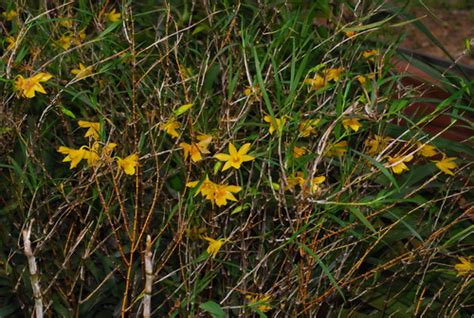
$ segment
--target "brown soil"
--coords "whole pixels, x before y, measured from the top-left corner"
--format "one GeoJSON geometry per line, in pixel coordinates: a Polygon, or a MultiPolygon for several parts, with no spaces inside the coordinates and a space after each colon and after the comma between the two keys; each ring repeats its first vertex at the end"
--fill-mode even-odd
{"type": "MultiPolygon", "coordinates": [[[[460,57],[460,63],[462,63],[474,66],[474,9],[466,9],[462,10],[438,8],[429,9],[435,16],[431,15],[428,11],[422,8],[414,8],[413,11],[417,17],[424,17],[421,21],[442,44],[455,59],[460,57]],[[472,43],[472,52],[470,56],[466,55],[465,40],[470,39],[472,43]]],[[[409,34],[402,46],[414,50],[418,52],[443,58],[447,58],[443,51],[439,48],[426,37],[426,35],[413,26],[408,26],[408,30],[409,34]]]]}

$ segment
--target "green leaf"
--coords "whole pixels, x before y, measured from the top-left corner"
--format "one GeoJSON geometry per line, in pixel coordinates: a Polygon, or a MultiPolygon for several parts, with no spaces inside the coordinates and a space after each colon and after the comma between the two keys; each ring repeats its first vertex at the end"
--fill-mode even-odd
{"type": "Polygon", "coordinates": [[[352,214],[353,214],[369,229],[373,232],[376,233],[376,231],[375,229],[369,221],[368,221],[360,210],[354,207],[350,206],[348,206],[348,208],[352,214]]]}
{"type": "Polygon", "coordinates": [[[233,215],[241,212],[247,209],[251,206],[249,203],[245,203],[247,204],[240,205],[235,208],[230,214],[231,215],[233,215]]]}
{"type": "Polygon", "coordinates": [[[206,93],[208,93],[212,91],[215,84],[218,78],[218,76],[220,72],[220,66],[216,64],[209,68],[209,70],[206,75],[204,82],[203,88],[206,93]]]}
{"type": "Polygon", "coordinates": [[[470,226],[463,230],[453,235],[452,236],[450,239],[443,244],[443,247],[447,247],[451,245],[453,243],[459,244],[459,242],[463,240],[467,237],[472,236],[474,233],[474,225],[470,225],[470,226]]]}
{"type": "Polygon", "coordinates": [[[74,113],[70,110],[65,107],[64,105],[60,105],[60,109],[63,114],[73,119],[76,119],[76,117],[74,113]]]}
{"type": "Polygon", "coordinates": [[[120,25],[121,25],[121,22],[115,22],[108,26],[97,38],[97,40],[103,38],[108,34],[114,30],[120,25]]]}
{"type": "Polygon", "coordinates": [[[193,105],[192,103],[188,103],[181,106],[173,112],[176,117],[178,117],[186,112],[190,109],[191,109],[193,105]]]}
{"type": "Polygon", "coordinates": [[[200,307],[203,310],[209,313],[214,318],[225,318],[226,316],[225,312],[224,312],[220,306],[220,305],[213,301],[208,301],[208,302],[201,304],[200,307]]]}
{"type": "Polygon", "coordinates": [[[372,23],[364,25],[357,26],[345,28],[342,30],[345,32],[359,32],[377,28],[381,27],[383,25],[394,18],[395,18],[395,15],[394,15],[385,19],[372,23]]]}

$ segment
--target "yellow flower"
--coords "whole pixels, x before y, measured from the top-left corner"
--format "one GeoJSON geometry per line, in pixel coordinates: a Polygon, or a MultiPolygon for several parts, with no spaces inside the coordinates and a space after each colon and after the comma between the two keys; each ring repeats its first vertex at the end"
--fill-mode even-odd
{"type": "Polygon", "coordinates": [[[245,96],[249,97],[249,103],[252,104],[255,102],[259,101],[262,96],[262,93],[260,89],[258,84],[253,85],[255,86],[246,86],[246,87],[243,92],[245,96]]]}
{"type": "Polygon", "coordinates": [[[113,150],[118,144],[113,143],[109,143],[102,147],[101,156],[99,156],[99,152],[100,144],[95,142],[90,149],[87,146],[83,146],[78,149],[73,149],[68,147],[60,146],[57,151],[61,153],[66,155],[62,162],[71,162],[70,169],[74,168],[83,160],[87,160],[88,167],[93,167],[99,164],[101,159],[107,162],[111,162],[112,158],[110,156],[113,150]]]}
{"type": "Polygon", "coordinates": [[[356,76],[357,81],[363,86],[365,85],[368,79],[372,80],[375,76],[374,73],[369,73],[371,74],[364,75],[360,75],[356,76]]]}
{"type": "Polygon", "coordinates": [[[447,157],[444,155],[443,154],[443,159],[439,161],[433,161],[439,169],[445,173],[450,175],[454,175],[454,174],[451,170],[456,168],[458,167],[456,163],[453,161],[457,159],[456,157],[447,157]]]}
{"type": "Polygon", "coordinates": [[[256,294],[254,295],[248,295],[244,296],[249,300],[249,305],[254,308],[262,312],[266,312],[270,310],[271,310],[272,306],[269,303],[271,299],[271,295],[256,294]]]}
{"type": "Polygon", "coordinates": [[[170,117],[165,123],[161,123],[160,125],[160,129],[164,131],[169,135],[174,138],[180,137],[179,136],[179,134],[177,130],[180,126],[180,124],[176,119],[175,117],[170,117]]]}
{"type": "Polygon", "coordinates": [[[307,152],[306,148],[302,147],[294,146],[293,149],[293,156],[294,158],[298,158],[302,156],[307,152]]]}
{"type": "Polygon", "coordinates": [[[300,123],[299,128],[299,135],[302,137],[307,137],[315,133],[315,127],[320,121],[320,119],[309,119],[300,123]]]}
{"type": "Polygon", "coordinates": [[[8,21],[12,21],[18,14],[16,10],[8,10],[10,11],[6,11],[2,13],[2,16],[8,21]]]}
{"type": "Polygon", "coordinates": [[[30,98],[34,98],[36,91],[43,94],[47,94],[43,87],[40,83],[45,82],[52,78],[51,74],[42,72],[28,78],[24,78],[21,74],[16,77],[14,87],[20,97],[30,98]]]}
{"type": "Polygon", "coordinates": [[[57,45],[65,50],[68,50],[73,42],[73,40],[72,36],[64,34],[56,41],[56,43],[57,45]]]}
{"type": "MultiPolygon", "coordinates": [[[[241,187],[233,185],[220,185],[213,182],[209,180],[206,175],[206,179],[201,183],[200,187],[196,190],[195,196],[199,194],[199,193],[213,204],[215,203],[219,207],[227,204],[227,200],[234,201],[238,201],[232,193],[237,193],[241,191],[241,187]]],[[[201,181],[191,181],[186,184],[187,187],[195,188],[201,181]]]]}
{"type": "Polygon", "coordinates": [[[65,154],[66,156],[63,160],[63,162],[71,162],[70,166],[70,170],[74,168],[85,158],[87,150],[86,151],[86,146],[82,146],[81,148],[77,149],[73,149],[68,147],[60,146],[57,151],[62,154],[65,154]]]}
{"type": "Polygon", "coordinates": [[[71,39],[71,40],[74,45],[80,45],[81,43],[85,38],[86,37],[85,28],[81,30],[71,39]]]}
{"type": "Polygon", "coordinates": [[[122,159],[117,157],[117,163],[119,167],[120,168],[128,175],[134,175],[136,171],[136,167],[138,166],[138,161],[139,159],[138,154],[134,153],[122,159]]]}
{"type": "Polygon", "coordinates": [[[227,200],[234,201],[238,201],[232,193],[237,193],[241,191],[241,187],[239,186],[231,185],[227,185],[223,184],[225,185],[216,185],[212,194],[212,197],[210,194],[207,198],[214,202],[218,207],[223,206],[227,204],[227,200]]]}
{"type": "Polygon", "coordinates": [[[205,236],[204,235],[203,239],[209,242],[208,249],[207,247],[207,252],[214,258],[217,254],[225,242],[225,238],[221,238],[216,240],[212,238],[205,236]]]}
{"type": "Polygon", "coordinates": [[[432,157],[438,154],[435,147],[430,145],[421,143],[422,142],[418,142],[416,143],[420,151],[421,156],[428,158],[432,157]]]}
{"type": "Polygon", "coordinates": [[[90,150],[85,153],[84,159],[86,159],[89,167],[95,167],[99,165],[102,161],[108,163],[112,163],[113,159],[111,155],[114,149],[118,145],[115,143],[109,143],[105,144],[102,148],[99,142],[94,142],[90,150]]]}
{"type": "MultiPolygon", "coordinates": [[[[293,190],[298,186],[304,191],[305,191],[309,190],[306,184],[306,179],[303,172],[299,171],[287,177],[287,184],[288,184],[285,188],[285,190],[293,190]]],[[[311,191],[313,193],[321,190],[319,186],[321,184],[326,180],[326,176],[318,176],[309,181],[309,188],[311,191]]]]}
{"type": "Polygon", "coordinates": [[[184,153],[184,157],[185,161],[190,155],[190,157],[193,162],[197,162],[203,159],[202,158],[201,152],[197,143],[192,143],[190,144],[183,142],[178,145],[183,149],[184,153]]]}
{"type": "Polygon", "coordinates": [[[305,178],[303,172],[297,172],[288,176],[286,182],[287,180],[287,185],[285,188],[285,190],[293,190],[299,185],[301,189],[303,187],[305,182],[305,178]]]}
{"type": "Polygon", "coordinates": [[[203,134],[196,137],[199,141],[198,143],[194,143],[194,142],[190,144],[182,142],[178,145],[183,149],[184,153],[184,157],[185,161],[190,155],[190,157],[193,162],[197,162],[201,160],[202,160],[202,154],[208,154],[211,152],[207,149],[209,145],[212,140],[212,136],[203,134]]]}
{"type": "Polygon", "coordinates": [[[92,74],[93,70],[92,66],[85,66],[81,63],[79,63],[79,68],[76,68],[71,70],[71,74],[76,75],[75,78],[79,80],[84,78],[92,74]]]}
{"type": "Polygon", "coordinates": [[[374,134],[374,138],[370,138],[365,141],[365,146],[369,148],[367,152],[369,155],[373,157],[382,151],[392,139],[393,138],[375,135],[374,134]]]}
{"type": "Polygon", "coordinates": [[[364,86],[367,80],[367,78],[363,75],[358,75],[356,78],[362,86],[363,84],[364,86]]]}
{"type": "MultiPolygon", "coordinates": [[[[205,179],[197,190],[195,194],[195,196],[199,194],[203,195],[207,199],[212,201],[213,199],[213,195],[217,186],[218,185],[213,182],[206,176],[206,178],[205,179]]],[[[187,183],[186,182],[186,187],[194,188],[195,187],[201,182],[199,181],[191,181],[187,183]]]]}
{"type": "Polygon", "coordinates": [[[246,86],[246,87],[243,92],[245,96],[251,96],[254,92],[254,88],[251,86],[246,86]]]}
{"type": "Polygon", "coordinates": [[[373,61],[375,57],[379,55],[379,50],[375,49],[371,50],[368,50],[364,51],[362,55],[366,60],[373,61]]]}
{"type": "Polygon", "coordinates": [[[113,159],[111,156],[112,153],[114,149],[117,145],[116,143],[107,143],[107,144],[103,146],[102,150],[101,157],[105,162],[111,163],[113,159]]]}
{"type": "Polygon", "coordinates": [[[344,32],[347,38],[348,36],[349,38],[355,36],[356,32],[354,31],[346,31],[348,32],[344,32]]]}
{"type": "Polygon", "coordinates": [[[344,70],[343,66],[338,68],[330,68],[323,71],[324,76],[326,81],[336,81],[340,80],[340,76],[344,70]]]}
{"type": "Polygon", "coordinates": [[[342,122],[343,125],[345,129],[349,129],[350,128],[356,132],[357,132],[362,125],[360,123],[358,118],[352,118],[348,119],[344,119],[342,122]]]}
{"type": "Polygon", "coordinates": [[[116,22],[120,21],[121,17],[121,13],[117,13],[116,10],[117,9],[112,9],[110,12],[106,13],[106,19],[110,22],[116,22]]]}
{"type": "Polygon", "coordinates": [[[458,272],[458,276],[465,276],[473,273],[474,271],[474,265],[469,259],[462,257],[457,258],[459,259],[460,263],[459,263],[454,266],[455,268],[458,272]]]}
{"type": "Polygon", "coordinates": [[[98,151],[100,146],[99,143],[94,143],[94,144],[91,149],[92,150],[85,150],[84,154],[83,159],[87,160],[87,163],[89,167],[93,167],[98,165],[100,160],[100,155],[99,157],[98,151]]]}
{"type": "Polygon", "coordinates": [[[405,163],[410,161],[414,158],[411,154],[410,156],[400,156],[394,157],[388,156],[388,161],[390,165],[390,167],[395,174],[400,174],[404,172],[404,171],[408,171],[409,169],[405,163]]]}
{"type": "Polygon", "coordinates": [[[88,129],[85,134],[84,137],[91,137],[96,140],[100,139],[99,138],[100,124],[100,122],[94,122],[84,121],[80,120],[79,122],[78,120],[78,125],[82,128],[88,128],[88,129]]]}
{"type": "Polygon", "coordinates": [[[348,142],[346,141],[342,141],[335,144],[329,146],[328,150],[326,151],[326,155],[329,156],[343,156],[348,150],[348,142]]]}
{"type": "Polygon", "coordinates": [[[312,179],[311,182],[310,187],[311,185],[311,190],[313,193],[316,192],[320,191],[322,189],[318,186],[321,184],[326,180],[326,177],[324,176],[317,176],[312,179]]]}
{"type": "Polygon", "coordinates": [[[256,158],[247,154],[250,148],[250,143],[245,144],[237,151],[236,147],[231,143],[229,143],[229,154],[221,153],[215,154],[214,157],[220,161],[226,161],[221,171],[224,171],[232,167],[236,169],[240,169],[241,164],[244,162],[251,161],[256,158]]]}
{"type": "Polygon", "coordinates": [[[272,120],[272,117],[268,115],[267,115],[262,119],[266,122],[269,123],[269,133],[272,134],[273,134],[273,132],[277,130],[279,131],[284,125],[286,121],[285,118],[274,118],[274,120],[272,120]],[[275,122],[276,126],[274,124],[275,122]]]}
{"type": "Polygon", "coordinates": [[[8,43],[7,50],[10,50],[14,48],[16,44],[16,39],[14,37],[10,36],[6,36],[5,39],[6,42],[8,43]]]}
{"type": "Polygon", "coordinates": [[[338,68],[330,68],[322,71],[323,76],[316,74],[314,78],[310,78],[305,80],[304,82],[305,84],[309,84],[311,86],[311,90],[317,90],[322,88],[326,86],[329,81],[333,81],[335,82],[339,80],[341,75],[344,70],[343,66],[338,68]]]}
{"type": "Polygon", "coordinates": [[[311,78],[305,79],[304,83],[310,85],[312,91],[313,90],[318,90],[326,86],[327,82],[327,80],[321,76],[317,74],[316,75],[314,78],[311,78]]]}

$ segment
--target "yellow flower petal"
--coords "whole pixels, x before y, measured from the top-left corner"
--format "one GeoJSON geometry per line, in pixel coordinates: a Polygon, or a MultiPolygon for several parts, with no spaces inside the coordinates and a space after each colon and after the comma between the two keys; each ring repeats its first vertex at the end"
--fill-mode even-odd
{"type": "Polygon", "coordinates": [[[453,161],[457,159],[456,157],[443,157],[443,159],[439,161],[434,161],[439,169],[445,173],[450,175],[454,175],[454,171],[453,173],[451,170],[456,168],[459,166],[453,161]]]}
{"type": "Polygon", "coordinates": [[[250,143],[243,145],[238,151],[232,143],[229,143],[229,154],[220,153],[213,156],[220,161],[224,161],[225,163],[221,171],[224,171],[232,167],[236,169],[240,169],[242,163],[244,162],[251,161],[255,159],[253,156],[246,155],[250,148],[250,143]]]}
{"type": "Polygon", "coordinates": [[[135,153],[134,153],[130,155],[124,158],[125,159],[118,158],[117,161],[119,168],[123,170],[127,175],[134,175],[136,171],[136,167],[138,166],[138,162],[139,158],[137,154],[135,153]]]}
{"type": "Polygon", "coordinates": [[[113,9],[105,15],[107,20],[112,23],[120,21],[121,17],[121,13],[117,13],[116,10],[117,9],[113,9]]]}
{"type": "Polygon", "coordinates": [[[414,157],[410,155],[405,157],[401,156],[394,157],[388,156],[388,161],[390,165],[390,167],[395,174],[400,174],[404,172],[405,171],[409,171],[409,170],[408,166],[404,163],[411,161],[414,157]]]}
{"type": "Polygon", "coordinates": [[[214,155],[214,158],[218,159],[220,161],[229,161],[231,157],[229,154],[221,153],[219,153],[214,155]]]}
{"type": "Polygon", "coordinates": [[[360,123],[358,118],[353,118],[349,119],[344,119],[342,122],[343,125],[345,129],[349,129],[350,128],[356,132],[357,132],[362,125],[360,123]]]}
{"type": "Polygon", "coordinates": [[[209,242],[208,249],[207,247],[207,252],[214,258],[217,254],[225,242],[225,239],[223,238],[215,240],[215,239],[205,236],[204,235],[203,239],[209,242]]]}

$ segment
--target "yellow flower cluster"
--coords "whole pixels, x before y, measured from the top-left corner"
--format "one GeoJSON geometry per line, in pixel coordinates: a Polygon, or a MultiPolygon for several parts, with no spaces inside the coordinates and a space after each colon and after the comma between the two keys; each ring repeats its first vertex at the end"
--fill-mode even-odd
{"type": "Polygon", "coordinates": [[[12,10],[7,11],[3,12],[2,11],[2,16],[8,21],[12,21],[16,16],[17,18],[18,13],[17,11],[12,9],[12,10]]]}
{"type": "Polygon", "coordinates": [[[71,46],[75,45],[76,46],[81,44],[82,42],[86,37],[85,29],[83,29],[76,33],[72,31],[68,31],[61,35],[59,39],[57,39],[55,43],[59,47],[60,47],[65,50],[68,50],[71,46]]]}
{"type": "Polygon", "coordinates": [[[329,157],[341,157],[345,155],[347,153],[348,149],[348,142],[344,140],[330,145],[326,151],[325,155],[329,157]]]}
{"type": "Polygon", "coordinates": [[[79,121],[78,123],[79,127],[88,129],[87,130],[84,136],[92,141],[92,146],[88,146],[84,145],[77,149],[61,146],[56,150],[60,153],[66,155],[62,162],[70,162],[70,169],[75,169],[82,160],[86,160],[89,167],[94,167],[96,168],[103,164],[111,164],[115,158],[119,169],[128,175],[135,175],[139,162],[139,158],[137,154],[133,153],[123,159],[119,157],[112,157],[112,153],[117,146],[117,143],[109,143],[103,144],[99,142],[100,132],[100,122],[79,121]]]}
{"type": "Polygon", "coordinates": [[[342,74],[344,70],[343,66],[338,68],[332,68],[326,69],[321,72],[321,74],[318,73],[312,78],[305,79],[304,83],[309,85],[312,91],[313,90],[318,90],[325,87],[330,81],[336,82],[340,80],[341,74],[342,74]]]}
{"type": "MultiPolygon", "coordinates": [[[[438,169],[447,174],[454,175],[453,169],[457,168],[458,166],[455,161],[457,157],[448,157],[443,153],[438,151],[434,146],[417,141],[415,144],[416,146],[416,150],[415,154],[422,158],[428,158],[435,164],[438,169]],[[438,154],[442,157],[440,160],[431,160],[430,158],[437,156],[438,154]]],[[[396,174],[401,174],[406,171],[409,171],[407,163],[412,161],[415,157],[409,154],[407,155],[398,155],[392,156],[388,155],[384,157],[388,160],[386,166],[392,170],[396,174]]],[[[371,156],[375,156],[384,150],[393,139],[389,137],[375,135],[372,137],[365,141],[366,151],[371,156]]]]}
{"type": "MultiPolygon", "coordinates": [[[[207,176],[203,182],[191,181],[186,184],[187,187],[194,188],[200,184],[199,188],[196,191],[196,195],[201,194],[207,200],[219,207],[224,206],[230,201],[238,201],[233,194],[241,191],[241,187],[236,185],[220,184],[214,183],[207,176]]],[[[244,162],[254,161],[255,157],[248,155],[250,148],[250,143],[246,143],[238,150],[232,142],[228,144],[229,153],[218,153],[213,156],[218,160],[224,162],[222,169],[223,172],[231,168],[240,169],[244,162]]],[[[190,158],[192,162],[198,162],[203,160],[203,155],[210,154],[209,147],[213,138],[211,135],[203,134],[199,134],[194,142],[188,143],[183,142],[178,145],[183,149],[185,161],[190,158]]],[[[176,130],[180,125],[172,116],[168,121],[161,125],[161,129],[176,139],[179,135],[176,130]]]]}
{"type": "Polygon", "coordinates": [[[316,128],[315,127],[319,124],[320,120],[321,119],[307,119],[309,120],[305,120],[300,123],[298,128],[299,132],[299,136],[304,137],[308,137],[316,132],[316,128]]]}
{"type": "Polygon", "coordinates": [[[287,177],[287,185],[284,190],[295,190],[296,186],[299,186],[302,191],[307,192],[315,193],[321,191],[320,185],[326,180],[326,176],[319,176],[315,177],[310,180],[306,178],[303,172],[299,171],[287,177]]]}
{"type": "Polygon", "coordinates": [[[191,181],[186,184],[187,187],[194,188],[200,184],[196,191],[195,195],[201,194],[205,199],[209,200],[213,204],[215,203],[218,207],[226,205],[228,200],[231,201],[238,201],[232,193],[237,193],[241,191],[241,186],[222,184],[218,184],[213,182],[206,176],[205,180],[201,182],[199,181],[191,181]]]}

